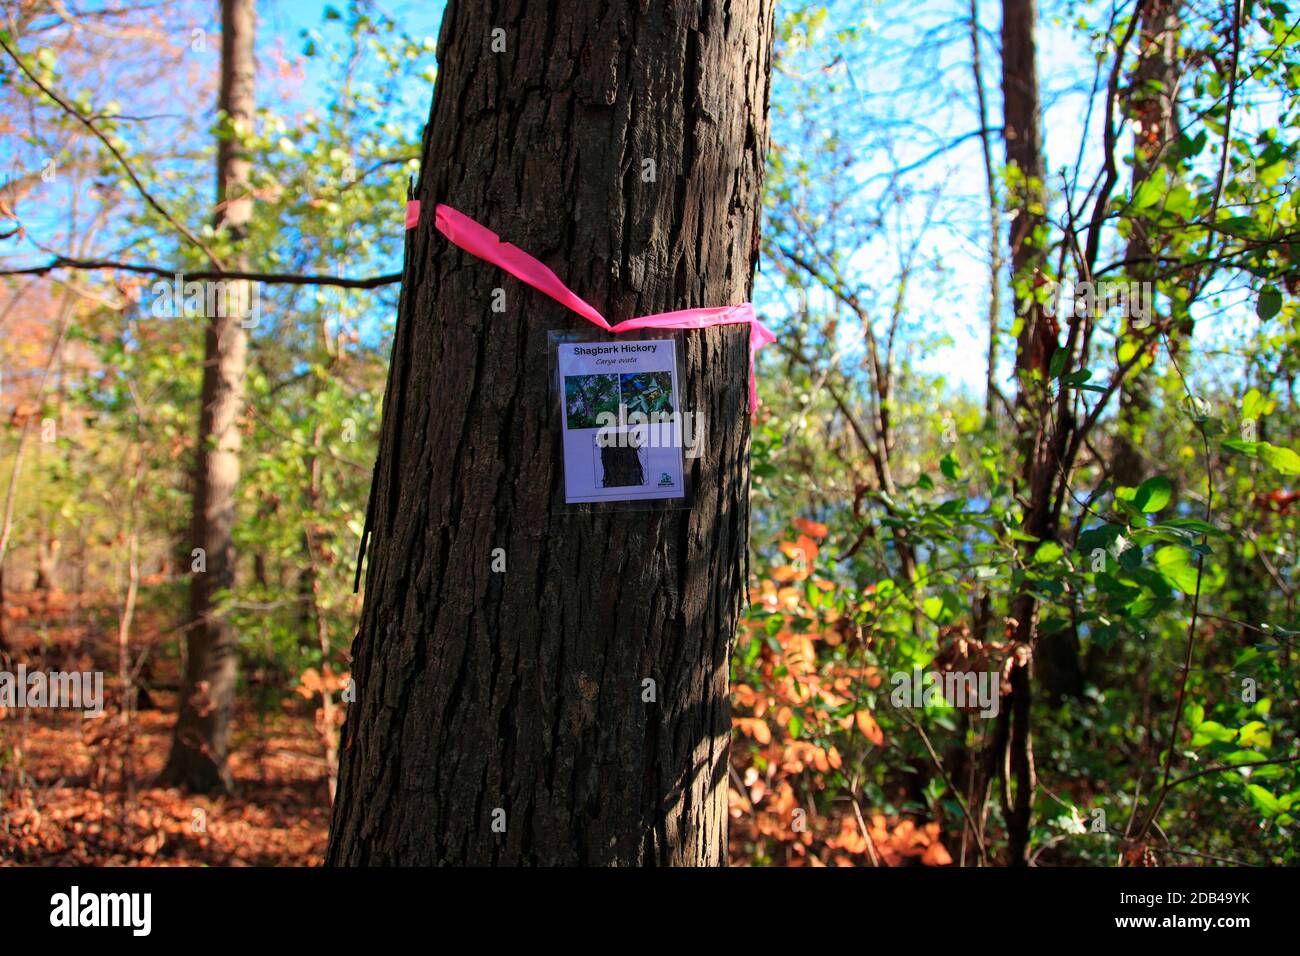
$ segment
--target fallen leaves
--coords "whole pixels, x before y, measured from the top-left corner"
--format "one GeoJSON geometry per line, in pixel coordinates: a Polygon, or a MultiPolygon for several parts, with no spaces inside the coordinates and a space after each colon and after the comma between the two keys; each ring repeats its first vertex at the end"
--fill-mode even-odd
{"type": "MultiPolygon", "coordinates": [[[[293,706],[259,714],[242,698],[232,719],[236,746],[230,759],[239,792],[234,797],[208,798],[152,785],[169,753],[175,716],[175,694],[154,690],[161,709],[137,711],[126,726],[111,705],[98,721],[57,710],[29,710],[0,717],[0,865],[123,866],[314,866],[323,864],[329,818],[328,790],[310,706],[290,695],[293,706]]],[[[37,648],[65,668],[87,670],[116,653],[115,647],[98,646],[93,661],[82,652],[97,635],[74,628],[47,628],[48,644],[36,645],[34,635],[14,627],[15,646],[37,648]]],[[[30,594],[10,593],[8,607],[31,608],[34,617],[50,618],[30,594]]],[[[347,675],[304,674],[302,683],[313,687],[346,682],[347,675]]],[[[106,674],[105,701],[120,700],[113,671],[106,674]]],[[[198,704],[206,705],[207,694],[200,687],[198,704]]]]}

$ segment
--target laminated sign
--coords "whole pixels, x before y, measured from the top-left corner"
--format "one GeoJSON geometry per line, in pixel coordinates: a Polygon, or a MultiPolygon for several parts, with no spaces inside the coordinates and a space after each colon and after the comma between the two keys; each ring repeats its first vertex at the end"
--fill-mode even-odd
{"type": "Polygon", "coordinates": [[[669,338],[609,342],[586,341],[557,343],[556,362],[562,409],[562,438],[566,504],[684,498],[685,494],[682,430],[675,342],[669,338]]]}
{"type": "MultiPolygon", "coordinates": [[[[679,500],[665,507],[689,507],[689,493],[683,462],[684,446],[696,451],[699,443],[690,416],[681,413],[676,341],[670,337],[592,341],[560,341],[552,337],[561,410],[566,504],[679,500]]],[[[759,350],[775,337],[758,319],[752,304],[694,308],[636,317],[611,325],[596,308],[569,289],[549,267],[466,215],[445,204],[436,205],[435,228],[457,247],[502,269],[559,302],[605,333],[690,331],[728,325],[747,325],[749,334],[749,405],[751,413],[759,407],[753,362],[759,350]]],[[[419,228],[420,201],[408,202],[406,228],[419,228]]]]}

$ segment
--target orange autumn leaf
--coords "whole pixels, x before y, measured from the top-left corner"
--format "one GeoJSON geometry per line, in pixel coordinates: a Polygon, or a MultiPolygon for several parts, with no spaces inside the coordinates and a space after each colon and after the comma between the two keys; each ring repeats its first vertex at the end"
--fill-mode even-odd
{"type": "Polygon", "coordinates": [[[774,568],[772,575],[777,582],[786,583],[799,577],[801,573],[799,569],[792,565],[787,564],[774,568]]]}
{"type": "Polygon", "coordinates": [[[823,686],[818,686],[817,692],[822,702],[826,704],[828,707],[837,709],[848,702],[845,698],[828,690],[823,686]]]}
{"type": "Polygon", "coordinates": [[[795,518],[794,523],[795,527],[806,534],[819,539],[827,537],[829,530],[826,525],[821,523],[802,518],[795,518]]]}
{"type": "Polygon", "coordinates": [[[778,788],[775,797],[771,804],[773,812],[783,817],[788,815],[797,805],[797,800],[792,787],[788,781],[782,780],[778,788]]]}
{"type": "Polygon", "coordinates": [[[782,541],[779,546],[780,550],[793,561],[806,567],[814,561],[819,553],[819,548],[816,542],[806,535],[801,535],[796,542],[782,541]]]}
{"type": "Polygon", "coordinates": [[[787,586],[780,589],[777,595],[778,603],[785,606],[788,610],[796,610],[799,605],[799,592],[793,587],[787,586]]]}
{"type": "Polygon", "coordinates": [[[953,861],[951,856],[944,846],[940,843],[935,841],[927,848],[921,858],[924,865],[933,866],[946,866],[951,865],[953,861]]]}
{"type": "Polygon", "coordinates": [[[876,746],[883,746],[884,742],[883,732],[871,713],[865,709],[855,713],[855,720],[860,731],[876,746]]]}
{"type": "Polygon", "coordinates": [[[827,840],[828,845],[839,848],[849,853],[858,854],[866,853],[867,847],[867,840],[862,834],[855,821],[851,816],[847,815],[841,818],[841,829],[838,839],[827,840]]]}
{"type": "Polygon", "coordinates": [[[295,689],[298,694],[308,699],[320,692],[322,685],[321,674],[313,667],[307,667],[300,676],[299,684],[295,689]]]}
{"type": "Polygon", "coordinates": [[[827,759],[831,768],[839,770],[842,765],[842,758],[839,752],[835,746],[831,745],[827,751],[827,759]]]}
{"type": "Polygon", "coordinates": [[[815,649],[810,638],[806,635],[793,635],[786,656],[787,665],[791,672],[806,678],[816,672],[816,656],[815,649]]]}
{"type": "Polygon", "coordinates": [[[733,718],[733,726],[739,729],[747,735],[752,737],[760,744],[767,744],[771,742],[772,737],[770,729],[765,721],[757,718],[733,718]]]}
{"type": "Polygon", "coordinates": [[[914,822],[908,818],[899,822],[890,835],[890,843],[893,849],[904,857],[911,857],[923,855],[923,849],[930,841],[923,831],[918,830],[914,822]]]}
{"type": "Polygon", "coordinates": [[[776,584],[772,580],[765,579],[761,581],[761,589],[757,592],[751,591],[751,601],[757,603],[761,602],[764,606],[770,610],[775,610],[778,604],[776,584]]]}
{"type": "Polygon", "coordinates": [[[809,752],[813,765],[820,772],[825,773],[830,771],[830,765],[825,751],[818,747],[812,747],[809,752]]]}

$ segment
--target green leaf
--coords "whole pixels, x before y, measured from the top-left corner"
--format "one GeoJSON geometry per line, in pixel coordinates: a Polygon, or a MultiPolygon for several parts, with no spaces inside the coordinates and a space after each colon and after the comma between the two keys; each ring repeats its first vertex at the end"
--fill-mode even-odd
{"type": "Polygon", "coordinates": [[[1165,184],[1163,179],[1153,176],[1141,183],[1133,197],[1133,206],[1137,209],[1147,209],[1154,205],[1160,198],[1164,190],[1165,184]]]}
{"type": "Polygon", "coordinates": [[[926,615],[940,624],[949,623],[962,609],[960,602],[955,594],[950,591],[946,591],[941,594],[927,598],[923,603],[923,610],[926,615]]]}
{"type": "Polygon", "coordinates": [[[1272,736],[1266,725],[1261,721],[1251,721],[1240,727],[1239,740],[1242,747],[1259,747],[1266,750],[1272,747],[1272,736]]]}
{"type": "Polygon", "coordinates": [[[1256,306],[1256,314],[1261,320],[1268,321],[1278,314],[1282,306],[1282,297],[1280,291],[1270,284],[1260,291],[1256,306]]]}
{"type": "Polygon", "coordinates": [[[1160,524],[1151,526],[1148,530],[1155,531],[1170,528],[1194,534],[1201,534],[1218,537],[1226,537],[1227,533],[1219,528],[1200,519],[1188,518],[1179,518],[1160,524]]]}
{"type": "Polygon", "coordinates": [[[1248,784],[1246,788],[1250,795],[1254,804],[1263,812],[1270,816],[1278,815],[1282,810],[1279,800],[1270,792],[1256,784],[1248,784]]]}
{"type": "Polygon", "coordinates": [[[1068,350],[1058,347],[1054,352],[1050,361],[1049,370],[1049,378],[1054,379],[1059,378],[1064,369],[1068,355],[1068,350]]]}
{"type": "Polygon", "coordinates": [[[1063,548],[1058,543],[1051,541],[1046,541],[1036,551],[1033,559],[1035,564],[1043,564],[1052,562],[1058,560],[1063,556],[1064,552],[1063,548]]]}
{"type": "Polygon", "coordinates": [[[1278,471],[1285,475],[1300,475],[1300,455],[1288,448],[1272,445],[1266,442],[1261,442],[1259,452],[1261,458],[1278,471]]]}
{"type": "Polygon", "coordinates": [[[1168,504],[1172,496],[1172,483],[1163,476],[1154,476],[1141,484],[1138,488],[1133,500],[1136,507],[1144,513],[1157,513],[1168,504]]]}
{"type": "Polygon", "coordinates": [[[1212,719],[1198,723],[1191,744],[1193,748],[1202,747],[1209,743],[1227,743],[1235,740],[1237,732],[1212,719]]]}
{"type": "Polygon", "coordinates": [[[1166,213],[1172,213],[1189,220],[1193,216],[1195,203],[1191,191],[1183,184],[1179,184],[1167,195],[1164,208],[1166,213]]]}
{"type": "Polygon", "coordinates": [[[1157,550],[1154,555],[1154,563],[1159,576],[1171,586],[1186,594],[1195,593],[1197,585],[1197,570],[1191,562],[1188,552],[1182,548],[1170,545],[1157,550]]]}
{"type": "Polygon", "coordinates": [[[1267,403],[1257,388],[1250,388],[1243,398],[1242,405],[1242,415],[1243,419],[1257,420],[1265,412],[1267,403]]]}
{"type": "Polygon", "coordinates": [[[1221,444],[1224,449],[1249,457],[1258,457],[1262,443],[1235,439],[1223,441],[1221,444]]]}

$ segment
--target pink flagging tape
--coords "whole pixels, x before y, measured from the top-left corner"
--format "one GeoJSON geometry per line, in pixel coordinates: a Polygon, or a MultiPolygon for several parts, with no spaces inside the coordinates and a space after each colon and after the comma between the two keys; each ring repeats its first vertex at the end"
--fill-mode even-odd
{"type": "MultiPolygon", "coordinates": [[[[755,357],[761,348],[775,340],[775,335],[759,321],[751,303],[732,306],[698,308],[633,318],[612,326],[593,306],[574,293],[543,263],[509,243],[476,221],[443,203],[436,206],[436,228],[453,244],[483,260],[496,265],[559,302],[602,329],[615,334],[641,329],[697,330],[725,324],[747,324],[749,328],[749,370],[750,412],[754,412],[759,405],[755,376],[755,357]]],[[[411,205],[415,206],[415,217],[418,222],[419,201],[408,202],[407,229],[412,228],[411,205]]]]}
{"type": "Polygon", "coordinates": [[[406,207],[405,229],[410,230],[418,226],[420,215],[420,200],[408,200],[406,207]]]}

